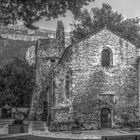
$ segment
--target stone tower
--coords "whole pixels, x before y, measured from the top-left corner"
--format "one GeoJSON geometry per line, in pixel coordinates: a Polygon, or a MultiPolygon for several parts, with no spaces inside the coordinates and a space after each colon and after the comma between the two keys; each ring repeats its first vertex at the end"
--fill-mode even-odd
{"type": "Polygon", "coordinates": [[[31,119],[37,118],[38,119],[42,118],[43,117],[39,114],[43,114],[46,118],[49,116],[45,116],[49,114],[52,102],[52,100],[53,96],[51,96],[52,74],[53,68],[55,67],[59,60],[65,48],[65,40],[64,27],[62,21],[58,21],[57,27],[56,38],[40,39],[37,41],[36,46],[36,52],[35,50],[36,58],[36,68],[35,85],[33,93],[29,111],[28,118],[31,119]],[[44,110],[48,110],[45,113],[44,115],[44,110]],[[46,103],[46,105],[43,104],[46,103]]]}

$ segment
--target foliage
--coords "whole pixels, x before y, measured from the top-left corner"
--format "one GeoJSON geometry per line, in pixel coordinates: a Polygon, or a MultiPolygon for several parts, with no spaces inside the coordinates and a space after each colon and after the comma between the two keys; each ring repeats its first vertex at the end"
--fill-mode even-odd
{"type": "Polygon", "coordinates": [[[115,116],[117,116],[117,121],[127,122],[134,121],[138,119],[138,90],[137,79],[136,67],[130,66],[132,67],[127,67],[123,69],[122,69],[121,73],[117,79],[119,80],[117,84],[116,85],[116,94],[118,97],[115,112],[115,116]]]}
{"type": "Polygon", "coordinates": [[[117,90],[119,97],[119,99],[118,100],[126,105],[137,106],[138,104],[138,85],[136,84],[137,82],[137,75],[136,68],[132,66],[131,67],[127,67],[123,69],[121,73],[119,79],[120,77],[121,84],[119,84],[117,90]]]}
{"type": "Polygon", "coordinates": [[[123,104],[119,105],[118,105],[115,110],[115,116],[117,116],[116,120],[115,121],[119,123],[126,123],[126,124],[133,121],[137,121],[138,119],[138,114],[137,116],[138,109],[137,111],[137,106],[125,105],[121,105],[123,104]]]}
{"type": "Polygon", "coordinates": [[[103,3],[101,8],[96,7],[91,9],[91,12],[88,12],[88,10],[84,9],[77,17],[72,25],[73,29],[71,33],[72,39],[72,41],[76,41],[81,39],[87,35],[91,32],[95,32],[100,30],[101,29],[106,26],[107,27],[113,31],[114,31],[119,34],[124,38],[127,39],[133,43],[137,44],[138,46],[140,42],[139,41],[140,38],[139,33],[140,30],[139,23],[140,18],[124,19],[122,15],[117,13],[113,11],[111,6],[108,4],[103,3]]]}
{"type": "Polygon", "coordinates": [[[1,105],[5,105],[3,104],[8,103],[12,106],[19,107],[28,107],[30,102],[30,97],[33,89],[34,83],[34,71],[33,66],[29,66],[29,65],[25,60],[21,60],[17,58],[13,58],[15,59],[10,63],[6,64],[5,66],[1,68],[0,73],[0,99],[1,105]]]}
{"type": "Polygon", "coordinates": [[[25,26],[32,29],[36,29],[35,25],[34,27],[33,24],[33,23],[39,20],[43,17],[44,17],[48,20],[50,20],[52,18],[56,18],[59,16],[65,16],[66,11],[69,10],[75,15],[77,14],[75,13],[79,13],[80,9],[85,5],[90,4],[88,3],[95,0],[92,0],[53,0],[0,0],[1,5],[0,6],[0,22],[3,24],[14,24],[18,21],[16,20],[21,20],[23,21],[25,26]]]}
{"type": "Polygon", "coordinates": [[[18,57],[20,59],[24,59],[28,48],[31,46],[34,46],[35,45],[35,41],[30,42],[32,41],[17,40],[7,39],[3,38],[1,39],[0,40],[0,61],[1,59],[0,64],[0,66],[4,66],[5,64],[10,63],[13,57],[18,57]]]}

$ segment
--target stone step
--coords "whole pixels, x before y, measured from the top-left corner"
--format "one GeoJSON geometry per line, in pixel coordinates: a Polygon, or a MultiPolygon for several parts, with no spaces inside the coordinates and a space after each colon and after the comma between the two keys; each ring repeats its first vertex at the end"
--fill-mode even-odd
{"type": "Polygon", "coordinates": [[[25,120],[24,121],[25,124],[30,124],[31,121],[25,120]]]}
{"type": "Polygon", "coordinates": [[[15,120],[11,119],[0,119],[0,125],[12,124],[11,123],[15,120]]]}
{"type": "Polygon", "coordinates": [[[32,124],[32,130],[39,131],[45,131],[44,126],[42,121],[33,121],[32,124]]]}

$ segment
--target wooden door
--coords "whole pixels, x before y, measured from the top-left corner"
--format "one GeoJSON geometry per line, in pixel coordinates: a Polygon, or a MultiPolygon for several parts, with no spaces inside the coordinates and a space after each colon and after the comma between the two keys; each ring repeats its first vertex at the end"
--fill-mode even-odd
{"type": "Polygon", "coordinates": [[[101,128],[111,128],[111,109],[106,108],[102,108],[104,109],[101,109],[101,128]]]}

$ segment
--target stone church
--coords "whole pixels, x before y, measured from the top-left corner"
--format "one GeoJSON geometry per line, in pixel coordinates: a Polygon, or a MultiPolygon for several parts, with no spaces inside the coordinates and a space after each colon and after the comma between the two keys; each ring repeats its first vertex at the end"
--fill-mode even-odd
{"type": "Polygon", "coordinates": [[[36,53],[36,86],[35,86],[29,113],[29,118],[32,119],[34,118],[46,120],[50,130],[70,130],[75,119],[78,119],[82,124],[82,128],[87,130],[91,129],[108,128],[117,127],[117,124],[126,121],[135,121],[139,119],[139,95],[140,79],[139,72],[140,74],[139,53],[139,49],[133,44],[119,35],[107,28],[100,29],[98,32],[94,32],[77,42],[73,43],[65,48],[64,28],[63,23],[59,20],[56,35],[56,39],[40,39],[37,41],[35,55],[36,53]]]}

